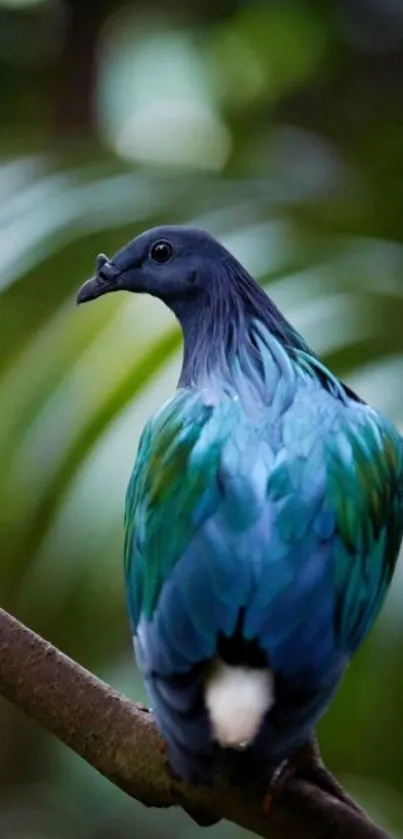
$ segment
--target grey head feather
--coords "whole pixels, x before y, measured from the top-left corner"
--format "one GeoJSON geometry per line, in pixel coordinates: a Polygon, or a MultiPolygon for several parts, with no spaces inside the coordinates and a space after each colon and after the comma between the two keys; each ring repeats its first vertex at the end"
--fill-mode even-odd
{"type": "MultiPolygon", "coordinates": [[[[259,325],[260,332],[277,341],[293,359],[301,351],[314,359],[315,355],[301,336],[291,325],[260,286],[232,254],[208,233],[200,229],[182,226],[161,226],[142,233],[117,252],[110,261],[103,254],[98,259],[96,276],[81,288],[78,295],[78,302],[84,302],[109,292],[122,289],[151,294],[166,303],[181,324],[184,337],[184,354],[179,386],[193,385],[214,373],[226,377],[233,364],[244,358],[245,376],[265,378],[261,347],[255,338],[255,324],[259,325]]],[[[315,373],[326,387],[326,370],[317,368],[315,373]]]]}

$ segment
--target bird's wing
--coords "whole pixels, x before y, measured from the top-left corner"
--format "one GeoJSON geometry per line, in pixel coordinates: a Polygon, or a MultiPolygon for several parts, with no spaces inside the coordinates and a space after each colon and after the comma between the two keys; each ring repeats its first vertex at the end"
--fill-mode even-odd
{"type": "Polygon", "coordinates": [[[308,388],[297,393],[292,406],[282,418],[280,425],[281,444],[269,473],[266,493],[270,532],[264,545],[265,553],[260,562],[259,587],[245,620],[244,633],[249,638],[257,637],[265,650],[272,667],[290,683],[314,687],[337,681],[346,662],[370,629],[380,609],[394,570],[403,533],[403,443],[393,426],[365,405],[347,400],[341,401],[322,389],[308,388]]]}
{"type": "MultiPolygon", "coordinates": [[[[192,552],[192,544],[196,535],[220,504],[221,494],[218,478],[219,463],[223,440],[231,433],[237,414],[230,404],[220,410],[204,402],[201,395],[184,390],[179,392],[150,420],[142,435],[136,462],[127,492],[125,522],[125,571],[129,613],[134,634],[141,616],[150,622],[154,617],[157,604],[160,605],[162,590],[168,586],[179,560],[192,552]]],[[[185,604],[178,605],[173,620],[185,620],[182,614],[185,604]]],[[[191,642],[191,633],[184,633],[184,647],[191,642]]],[[[201,586],[198,592],[202,601],[204,594],[201,586]]],[[[193,656],[200,654],[196,645],[193,656]]],[[[191,618],[190,614],[186,619],[186,626],[191,618]]],[[[197,568],[193,568],[193,574],[197,574],[197,568]]]]}
{"type": "Polygon", "coordinates": [[[339,537],[334,566],[336,595],[335,612],[335,623],[338,642],[351,654],[366,636],[381,607],[395,567],[403,534],[403,441],[393,426],[369,408],[354,406],[340,414],[338,426],[326,442],[328,502],[335,511],[339,537]]]}

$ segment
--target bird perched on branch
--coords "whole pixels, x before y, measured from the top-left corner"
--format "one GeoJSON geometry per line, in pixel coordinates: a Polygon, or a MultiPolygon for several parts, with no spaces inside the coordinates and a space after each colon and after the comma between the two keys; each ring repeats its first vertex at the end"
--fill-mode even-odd
{"type": "Polygon", "coordinates": [[[120,289],[153,295],[166,303],[182,326],[184,342],[183,364],[176,394],[146,423],[127,493],[125,524],[125,573],[128,608],[138,662],[173,771],[195,784],[212,782],[216,754],[222,750],[233,756],[241,778],[257,778],[266,783],[291,769],[293,757],[311,740],[315,723],[327,707],[349,661],[375,621],[390,583],[403,533],[403,444],[394,426],[354,394],[328,370],[240,263],[209,234],[196,229],[166,226],[144,232],[109,259],[99,255],[95,275],[77,294],[80,303],[120,289]]]}

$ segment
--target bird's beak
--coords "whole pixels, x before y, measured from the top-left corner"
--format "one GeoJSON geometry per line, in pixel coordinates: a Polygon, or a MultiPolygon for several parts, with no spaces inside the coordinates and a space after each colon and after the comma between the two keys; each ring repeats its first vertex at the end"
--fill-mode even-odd
{"type": "Polygon", "coordinates": [[[96,264],[96,275],[84,283],[79,290],[76,299],[77,304],[79,304],[93,300],[105,294],[119,289],[119,278],[122,272],[105,255],[101,254],[97,257],[96,264]]]}

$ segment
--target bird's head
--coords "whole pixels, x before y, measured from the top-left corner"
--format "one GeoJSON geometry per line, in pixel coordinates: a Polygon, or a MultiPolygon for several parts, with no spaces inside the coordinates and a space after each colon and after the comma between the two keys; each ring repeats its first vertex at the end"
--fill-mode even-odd
{"type": "Polygon", "coordinates": [[[77,303],[87,302],[107,293],[122,290],[149,294],[161,299],[174,310],[202,295],[208,288],[217,272],[214,268],[227,252],[212,236],[201,230],[177,226],[163,226],[146,231],[131,241],[110,259],[103,255],[98,255],[96,263],[96,274],[79,289],[77,303]]]}
{"type": "Polygon", "coordinates": [[[249,346],[252,354],[256,353],[250,330],[258,320],[269,333],[287,346],[293,345],[306,350],[307,346],[301,337],[295,332],[260,286],[228,251],[210,235],[202,230],[179,226],[163,226],[146,231],[131,241],[110,259],[103,255],[97,256],[95,276],[81,287],[77,296],[78,304],[90,301],[110,292],[122,290],[150,294],[166,303],[181,323],[184,336],[184,361],[180,383],[196,380],[199,372],[228,364],[225,359],[233,358],[241,347],[249,346]]]}

